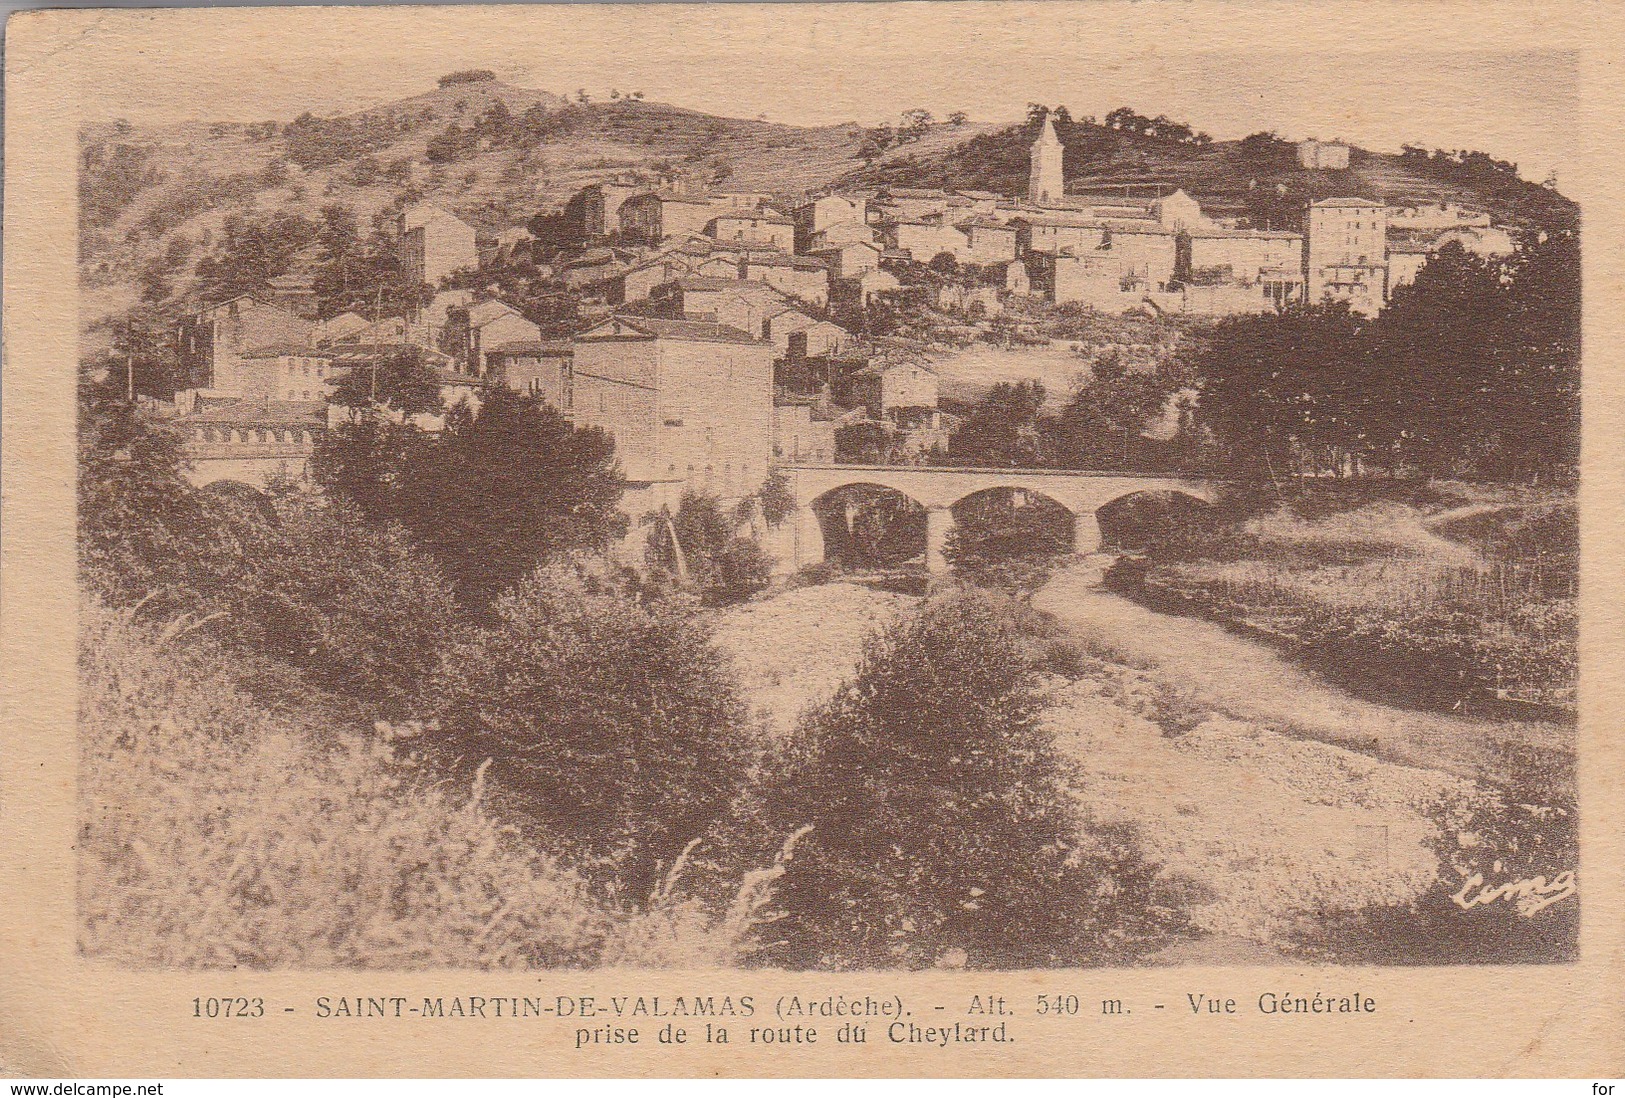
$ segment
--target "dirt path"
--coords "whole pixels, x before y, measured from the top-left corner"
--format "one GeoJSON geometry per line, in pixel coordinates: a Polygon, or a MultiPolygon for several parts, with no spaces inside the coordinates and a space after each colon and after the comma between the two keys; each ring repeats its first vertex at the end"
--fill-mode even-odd
{"type": "Polygon", "coordinates": [[[1081,641],[1132,666],[1144,668],[1192,695],[1193,699],[1241,719],[1259,722],[1276,730],[1365,753],[1390,762],[1436,769],[1471,780],[1492,780],[1502,769],[1501,749],[1507,745],[1530,745],[1560,751],[1572,749],[1572,730],[1550,722],[1473,719],[1385,705],[1358,698],[1295,665],[1265,645],[1235,635],[1218,624],[1156,612],[1099,588],[1100,574],[1111,558],[1098,555],[1060,573],[1034,595],[1033,605],[1055,616],[1081,641]]]}

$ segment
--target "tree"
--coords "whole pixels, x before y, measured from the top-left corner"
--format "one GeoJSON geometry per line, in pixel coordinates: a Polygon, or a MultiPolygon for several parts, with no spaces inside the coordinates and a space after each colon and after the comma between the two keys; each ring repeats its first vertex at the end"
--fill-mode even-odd
{"type": "Polygon", "coordinates": [[[1045,397],[1044,386],[1035,380],[1017,383],[998,382],[972,410],[950,440],[950,456],[954,462],[974,466],[1034,466],[1046,464],[1043,439],[1038,429],[1038,419],[1045,397]]]}
{"type": "Polygon", "coordinates": [[[428,302],[426,287],[409,282],[397,250],[384,229],[378,228],[364,244],[352,244],[345,250],[326,257],[316,270],[314,283],[320,315],[328,318],[350,310],[374,319],[405,314],[428,302]]]}
{"type": "Polygon", "coordinates": [[[111,376],[94,364],[80,374],[79,391],[77,485],[78,554],[81,582],[115,605],[130,605],[155,596],[166,606],[196,606],[199,580],[210,587],[223,577],[212,564],[220,553],[205,505],[187,480],[184,440],[173,427],[148,415],[139,405],[123,400],[125,378],[120,370],[111,376]]]}
{"type": "Polygon", "coordinates": [[[237,549],[231,583],[222,584],[209,603],[229,615],[223,628],[232,642],[262,656],[278,657],[312,676],[315,682],[366,708],[369,713],[394,719],[414,715],[414,700],[437,667],[442,649],[457,635],[459,611],[450,588],[432,561],[413,548],[399,526],[367,521],[345,500],[327,501],[303,492],[275,492],[274,519],[267,522],[263,505],[232,509],[223,496],[216,500],[215,516],[237,549]]]}
{"type": "Polygon", "coordinates": [[[1167,379],[1127,371],[1113,355],[1095,364],[1089,384],[1084,385],[1058,414],[1042,423],[1051,456],[1058,466],[1085,470],[1133,467],[1141,456],[1139,443],[1147,422],[1161,411],[1178,384],[1167,379]]]}
{"type": "Polygon", "coordinates": [[[617,509],[625,483],[614,463],[614,440],[598,428],[576,429],[542,398],[499,387],[488,391],[477,413],[462,405],[452,409],[440,437],[409,451],[396,495],[399,520],[434,556],[467,604],[482,608],[539,565],[575,549],[602,549],[625,532],[627,520],[617,509]]]}
{"type": "Polygon", "coordinates": [[[321,222],[317,238],[323,249],[324,257],[330,261],[349,255],[359,244],[359,222],[353,209],[346,205],[336,203],[322,206],[321,211],[321,222]]]}
{"type": "Polygon", "coordinates": [[[769,527],[778,527],[794,513],[797,501],[788,476],[782,469],[775,468],[768,475],[757,495],[762,517],[769,527]]]}
{"type": "Polygon", "coordinates": [[[898,129],[899,141],[917,141],[928,133],[933,123],[933,117],[930,111],[918,107],[902,112],[898,129]]]}
{"type": "Polygon", "coordinates": [[[685,490],[675,515],[665,516],[651,527],[648,545],[648,562],[669,572],[686,571],[699,592],[703,606],[721,606],[744,600],[765,588],[770,581],[771,564],[755,540],[737,535],[737,523],[724,513],[715,497],[685,490]]]}
{"type": "Polygon", "coordinates": [[[374,356],[369,363],[356,365],[336,380],[329,402],[350,409],[354,419],[365,410],[382,408],[405,421],[419,415],[440,413],[444,408],[439,379],[419,348],[404,346],[374,356]]]}
{"type": "Polygon", "coordinates": [[[315,223],[297,214],[282,212],[264,221],[231,214],[224,219],[219,240],[212,254],[200,260],[195,271],[200,296],[208,300],[218,301],[262,290],[270,279],[286,273],[295,255],[303,248],[317,239],[319,229],[315,223]]]}
{"type": "Polygon", "coordinates": [[[897,139],[891,126],[884,124],[866,131],[857,154],[858,158],[873,159],[892,146],[897,139]]]}
{"type": "Polygon", "coordinates": [[[460,84],[492,82],[498,79],[493,71],[485,69],[472,69],[470,70],[461,70],[441,76],[437,82],[439,87],[443,88],[460,84]]]}
{"type": "Polygon", "coordinates": [[[776,899],[780,915],[765,951],[771,962],[794,968],[921,968],[941,964],[1004,969],[1121,961],[1154,944],[1169,916],[1150,901],[1153,872],[1120,837],[1084,830],[1048,736],[1038,725],[1039,704],[1017,607],[989,594],[969,591],[928,602],[920,613],[870,640],[851,683],[806,716],[765,783],[760,807],[770,833],[778,837],[809,827],[778,883],[776,899]]]}
{"type": "Polygon", "coordinates": [[[1273,477],[1304,469],[1342,473],[1351,460],[1384,451],[1386,442],[1374,431],[1395,429],[1393,420],[1369,413],[1383,404],[1370,368],[1371,321],[1350,312],[1346,304],[1291,308],[1283,313],[1226,319],[1214,331],[1196,367],[1204,380],[1199,408],[1202,423],[1214,431],[1233,470],[1246,476],[1273,477]]]}
{"type": "Polygon", "coordinates": [[[957,110],[948,115],[948,120],[949,124],[957,127],[965,125],[969,122],[969,116],[967,112],[963,110],[957,110]]]}
{"type": "Polygon", "coordinates": [[[399,489],[408,467],[408,458],[415,448],[429,443],[425,435],[409,424],[395,423],[380,414],[355,415],[319,437],[310,460],[310,475],[331,495],[348,503],[362,516],[378,524],[391,524],[399,519],[399,489]]]}
{"type": "Polygon", "coordinates": [[[442,726],[441,748],[474,766],[489,758],[492,777],[525,823],[548,841],[594,861],[622,899],[635,905],[647,897],[688,841],[705,833],[738,793],[755,756],[726,657],[713,646],[704,626],[684,600],[637,601],[615,578],[578,564],[559,564],[537,572],[496,604],[494,625],[452,649],[423,696],[442,726]]]}

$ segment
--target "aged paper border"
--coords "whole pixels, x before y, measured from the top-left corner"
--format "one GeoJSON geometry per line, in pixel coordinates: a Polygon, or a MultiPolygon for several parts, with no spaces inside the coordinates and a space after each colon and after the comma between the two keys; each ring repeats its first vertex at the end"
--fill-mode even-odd
{"type": "MultiPolygon", "coordinates": [[[[139,27],[147,50],[207,49],[307,56],[315,41],[359,43],[386,29],[418,36],[459,36],[470,11],[521,33],[566,32],[578,9],[324,8],[38,12],[13,17],[7,37],[3,417],[3,550],[0,589],[0,1072],[37,1076],[1152,1076],[1621,1076],[1625,1068],[1625,742],[1618,714],[1625,705],[1621,636],[1625,430],[1620,208],[1625,208],[1621,11],[1600,3],[1374,3],[1364,5],[1168,3],[886,5],[816,5],[801,10],[823,26],[884,26],[892,18],[946,37],[963,33],[963,18],[1044,19],[1093,29],[1080,51],[1117,46],[1142,57],[1198,49],[1325,51],[1576,49],[1582,58],[1582,165],[1563,185],[1583,206],[1586,309],[1581,718],[1583,960],[1575,965],[1516,969],[1168,969],[1021,973],[796,975],[752,972],[360,973],[138,973],[86,962],[74,952],[75,635],[73,390],[76,354],[75,173],[80,43],[113,27],[139,27]],[[946,1005],[954,1019],[972,994],[1001,995],[1022,1007],[1017,1043],[936,1049],[872,1042],[860,1049],[826,1040],[810,1048],[688,1047],[642,1046],[577,1053],[559,1022],[315,1020],[309,1007],[315,995],[755,995],[764,1006],[783,993],[900,996],[912,1006],[946,1005]],[[1069,991],[1089,1001],[1182,1002],[1186,992],[1236,997],[1241,1015],[1200,1020],[1173,1010],[1112,1020],[1088,1013],[1058,1022],[1028,1016],[1033,995],[1069,991]],[[1378,1013],[1351,1019],[1263,1017],[1250,1008],[1261,992],[1355,993],[1377,999],[1378,1013]],[[301,1011],[255,1024],[190,1019],[193,996],[254,994],[301,1011]]],[[[701,35],[726,20],[732,34],[765,35],[784,14],[776,5],[670,6],[674,34],[701,35]]]]}

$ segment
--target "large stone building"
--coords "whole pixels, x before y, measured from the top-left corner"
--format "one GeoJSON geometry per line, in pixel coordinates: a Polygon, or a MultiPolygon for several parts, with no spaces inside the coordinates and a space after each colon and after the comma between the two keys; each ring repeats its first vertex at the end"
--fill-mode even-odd
{"type": "Polygon", "coordinates": [[[205,307],[181,320],[176,329],[176,345],[184,380],[182,387],[231,392],[240,391],[242,383],[238,374],[244,358],[250,351],[267,346],[309,343],[315,328],[314,323],[255,295],[247,294],[205,307]]]}
{"type": "Polygon", "coordinates": [[[585,241],[608,236],[619,229],[619,210],[625,200],[647,189],[645,185],[625,180],[612,180],[592,184],[579,191],[569,199],[564,208],[564,219],[576,239],[585,241]]]}
{"type": "Polygon", "coordinates": [[[1387,291],[1387,208],[1381,203],[1359,198],[1327,198],[1311,204],[1308,211],[1305,268],[1306,297],[1310,303],[1347,302],[1353,311],[1373,317],[1381,310],[1387,291]]]}
{"type": "Polygon", "coordinates": [[[670,191],[649,191],[629,197],[622,202],[618,211],[619,230],[624,241],[646,245],[657,245],[666,240],[691,234],[703,234],[710,222],[720,214],[739,210],[731,199],[670,191]]]}
{"type": "Polygon", "coordinates": [[[617,316],[577,336],[573,342],[573,413],[577,426],[599,426],[614,436],[618,460],[630,486],[622,509],[635,516],[667,506],[675,508],[684,489],[703,491],[732,503],[757,490],[765,479],[772,453],[773,395],[773,346],[745,331],[712,322],[617,316]]]}

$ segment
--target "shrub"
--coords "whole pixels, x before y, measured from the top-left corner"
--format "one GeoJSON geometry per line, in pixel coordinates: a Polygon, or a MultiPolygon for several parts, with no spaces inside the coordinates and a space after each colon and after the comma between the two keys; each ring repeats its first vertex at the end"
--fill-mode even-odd
{"type": "Polygon", "coordinates": [[[284,660],[311,675],[316,683],[368,708],[375,716],[406,716],[422,684],[437,668],[441,649],[456,636],[460,616],[452,591],[431,559],[414,549],[397,527],[370,524],[350,505],[289,493],[278,498],[272,522],[259,513],[237,511],[222,520],[241,548],[238,577],[209,602],[230,615],[222,627],[235,645],[284,660]]]}
{"type": "Polygon", "coordinates": [[[805,717],[762,801],[774,833],[811,826],[781,881],[772,961],[799,967],[920,967],[941,964],[1004,968],[1109,963],[1157,942],[1172,914],[1149,903],[1152,872],[1123,833],[1085,831],[1075,813],[1059,761],[1034,721],[1040,705],[1023,651],[1022,615],[1004,599],[972,591],[948,595],[869,642],[852,684],[805,717]]]}
{"type": "Polygon", "coordinates": [[[655,599],[641,605],[626,594],[615,579],[576,564],[540,570],[495,604],[496,624],[453,648],[424,696],[443,724],[443,747],[472,765],[489,756],[494,778],[534,828],[557,837],[583,856],[603,860],[627,896],[639,901],[651,893],[663,865],[670,866],[687,841],[704,833],[740,789],[753,757],[742,706],[724,658],[683,600],[655,599]]]}

